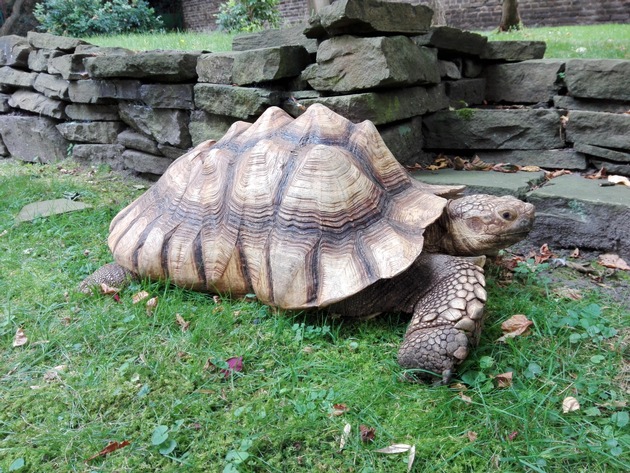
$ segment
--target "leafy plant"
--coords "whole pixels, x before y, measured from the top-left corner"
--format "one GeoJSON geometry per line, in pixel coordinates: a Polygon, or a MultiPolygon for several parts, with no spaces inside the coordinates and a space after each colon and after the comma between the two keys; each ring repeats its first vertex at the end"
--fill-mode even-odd
{"type": "Polygon", "coordinates": [[[218,27],[222,30],[228,32],[249,32],[259,30],[265,27],[278,27],[280,20],[280,16],[277,6],[280,0],[230,0],[220,5],[219,13],[216,15],[218,27]]]}
{"type": "Polygon", "coordinates": [[[34,16],[40,24],[40,29],[53,34],[78,37],[105,34],[115,34],[133,32],[141,32],[161,29],[163,25],[161,18],[155,14],[154,10],[146,0],[46,0],[35,5],[34,16]]]}

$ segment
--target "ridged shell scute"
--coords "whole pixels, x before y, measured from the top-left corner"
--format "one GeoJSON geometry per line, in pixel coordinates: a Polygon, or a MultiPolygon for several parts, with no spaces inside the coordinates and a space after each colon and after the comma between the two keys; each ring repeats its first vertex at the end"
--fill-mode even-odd
{"type": "Polygon", "coordinates": [[[154,186],[118,214],[111,223],[108,241],[116,262],[140,275],[156,279],[167,279],[177,285],[203,291],[229,293],[236,296],[254,293],[262,302],[290,309],[326,306],[354,294],[382,278],[390,278],[405,270],[422,251],[424,229],[442,214],[446,201],[416,184],[389,151],[371,121],[354,124],[321,105],[313,105],[296,120],[277,107],[270,108],[253,124],[237,121],[219,142],[206,141],[175,161],[154,186]]]}

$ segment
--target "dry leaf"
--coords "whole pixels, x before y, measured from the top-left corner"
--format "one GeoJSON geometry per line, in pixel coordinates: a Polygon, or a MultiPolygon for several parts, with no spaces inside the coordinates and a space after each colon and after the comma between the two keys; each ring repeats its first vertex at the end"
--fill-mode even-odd
{"type": "Polygon", "coordinates": [[[517,431],[513,431],[508,435],[508,439],[509,441],[513,441],[519,434],[519,432],[517,431]]]}
{"type": "Polygon", "coordinates": [[[44,380],[49,382],[54,381],[60,379],[60,378],[59,374],[64,371],[65,371],[66,367],[66,365],[58,365],[45,373],[43,377],[44,380]]]}
{"type": "Polygon", "coordinates": [[[630,271],[630,267],[624,259],[615,254],[604,254],[599,256],[598,263],[606,267],[623,270],[630,271]]]}
{"type": "Polygon", "coordinates": [[[416,448],[415,450],[415,445],[412,445],[411,449],[409,451],[409,456],[407,462],[408,465],[407,469],[407,473],[410,473],[412,469],[415,458],[416,448]]]}
{"type": "Polygon", "coordinates": [[[520,168],[520,171],[527,172],[540,172],[542,169],[538,166],[532,165],[528,165],[520,168]]]}
{"type": "Polygon", "coordinates": [[[104,456],[117,450],[127,446],[131,443],[127,440],[122,441],[124,442],[119,442],[115,441],[111,442],[102,450],[98,453],[87,459],[86,461],[90,461],[102,456],[104,456]]]}
{"type": "Polygon", "coordinates": [[[572,288],[565,286],[559,288],[555,288],[552,292],[558,296],[565,299],[580,300],[584,297],[578,289],[572,288]]]}
{"type": "Polygon", "coordinates": [[[549,245],[545,243],[541,247],[538,254],[535,255],[534,258],[535,263],[538,264],[545,262],[550,259],[557,256],[550,250],[549,245]]]}
{"type": "Polygon", "coordinates": [[[478,436],[477,432],[473,431],[468,431],[466,435],[470,442],[473,442],[477,440],[478,436]]]}
{"type": "Polygon", "coordinates": [[[493,165],[485,162],[480,159],[478,155],[475,155],[472,160],[466,167],[467,170],[472,171],[487,171],[493,168],[493,165]]]}
{"type": "Polygon", "coordinates": [[[158,297],[156,296],[147,301],[146,304],[146,311],[147,315],[151,316],[156,307],[158,302],[158,297]]]}
{"type": "Polygon", "coordinates": [[[544,177],[548,180],[550,180],[556,178],[563,175],[568,175],[572,174],[572,172],[567,170],[561,169],[563,170],[558,170],[550,172],[546,172],[544,177]]]}
{"type": "Polygon", "coordinates": [[[513,372],[506,372],[495,376],[495,380],[497,381],[497,387],[500,388],[506,388],[512,386],[513,372]]]}
{"type": "Polygon", "coordinates": [[[178,313],[176,313],[175,318],[176,318],[176,322],[181,328],[182,332],[183,332],[187,331],[190,325],[190,322],[185,321],[182,316],[178,313]]]}
{"type": "Polygon", "coordinates": [[[606,168],[602,167],[596,173],[583,176],[587,179],[597,180],[600,179],[605,179],[607,174],[607,172],[606,168]]]}
{"type": "Polygon", "coordinates": [[[350,409],[344,404],[334,404],[331,413],[332,416],[340,416],[347,412],[350,409]]]}
{"type": "Polygon", "coordinates": [[[615,175],[610,175],[612,176],[608,176],[608,182],[615,184],[625,185],[630,187],[630,181],[627,177],[615,175]]]}
{"type": "Polygon", "coordinates": [[[213,302],[218,305],[219,304],[221,303],[221,300],[219,296],[218,295],[214,295],[212,298],[213,298],[213,302]]]}
{"type": "Polygon", "coordinates": [[[137,293],[132,296],[132,304],[136,304],[150,296],[149,295],[149,293],[144,290],[137,293]]]}
{"type": "Polygon", "coordinates": [[[576,411],[580,409],[580,405],[576,398],[574,397],[569,396],[564,399],[562,403],[562,410],[564,414],[571,412],[576,411]]]}
{"type": "Polygon", "coordinates": [[[115,295],[119,293],[120,292],[120,288],[115,288],[117,287],[110,286],[105,283],[101,283],[100,285],[101,293],[105,295],[115,295]]]}
{"type": "Polygon", "coordinates": [[[472,398],[464,394],[462,393],[464,392],[460,392],[459,395],[459,396],[464,402],[468,404],[472,403],[472,398]]]}
{"type": "Polygon", "coordinates": [[[412,445],[404,444],[393,444],[389,446],[374,451],[378,453],[391,454],[395,454],[404,453],[411,450],[413,447],[412,445]]]}
{"type": "Polygon", "coordinates": [[[375,428],[369,427],[365,425],[361,424],[359,427],[361,441],[365,443],[374,441],[375,436],[375,428]]]}
{"type": "Polygon", "coordinates": [[[496,172],[509,173],[515,173],[519,171],[520,167],[516,165],[514,165],[510,163],[500,163],[493,166],[492,170],[496,172]]]}
{"type": "Polygon", "coordinates": [[[340,451],[342,451],[345,447],[347,440],[349,437],[351,430],[351,425],[348,423],[346,423],[343,430],[340,440],[339,452],[340,451]]]}
{"type": "Polygon", "coordinates": [[[579,248],[576,247],[572,252],[570,255],[571,258],[579,258],[580,256],[580,252],[579,248]]]}
{"type": "Polygon", "coordinates": [[[21,327],[16,330],[12,346],[17,347],[22,346],[28,343],[28,339],[25,334],[24,330],[21,327]]]}
{"type": "Polygon", "coordinates": [[[496,341],[503,342],[509,338],[513,338],[522,335],[527,334],[529,327],[534,324],[525,315],[521,314],[515,314],[509,319],[503,322],[501,326],[504,335],[496,341]]]}

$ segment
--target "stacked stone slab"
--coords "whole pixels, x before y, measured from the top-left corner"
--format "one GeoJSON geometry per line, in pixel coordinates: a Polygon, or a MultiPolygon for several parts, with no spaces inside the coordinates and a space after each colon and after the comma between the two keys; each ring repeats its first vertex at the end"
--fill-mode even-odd
{"type": "Polygon", "coordinates": [[[544,60],[545,43],[513,41],[489,42],[485,36],[448,27],[431,27],[432,11],[424,5],[381,0],[338,0],[311,19],[308,25],[237,36],[231,52],[185,51],[134,52],[120,48],[100,48],[80,40],[31,32],[26,37],[10,36],[0,37],[0,154],[30,161],[51,162],[69,156],[92,163],[102,163],[148,175],[161,175],[173,160],[202,141],[221,138],[236,120],[255,120],[268,106],[280,106],[296,117],[313,103],[322,103],[355,122],[370,120],[377,126],[392,153],[405,165],[428,164],[440,153],[471,157],[478,154],[484,161],[583,170],[589,165],[604,166],[612,172],[630,175],[630,144],[628,140],[630,97],[630,60],[544,60]]]}

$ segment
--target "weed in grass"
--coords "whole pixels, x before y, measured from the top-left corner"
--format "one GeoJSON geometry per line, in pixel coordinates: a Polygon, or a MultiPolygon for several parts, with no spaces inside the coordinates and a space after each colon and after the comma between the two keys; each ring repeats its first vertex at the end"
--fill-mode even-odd
{"type": "Polygon", "coordinates": [[[406,382],[395,356],[409,318],[392,314],[366,321],[339,319],[324,315],[275,311],[250,300],[221,299],[149,281],[137,282],[120,293],[120,301],[106,295],[90,297],[76,292],[75,287],[85,275],[111,259],[106,247],[107,229],[112,216],[138,193],[138,181],[124,179],[103,169],[82,169],[67,161],[55,166],[25,165],[3,160],[0,164],[0,300],[0,469],[24,472],[91,471],[237,471],[241,472],[346,471],[407,471],[406,455],[383,455],[374,451],[397,442],[417,446],[413,471],[457,472],[484,471],[604,472],[630,470],[627,395],[627,335],[630,329],[627,312],[592,292],[579,301],[554,299],[534,267],[507,286],[499,286],[498,273],[489,267],[487,321],[480,345],[461,367],[457,385],[437,388],[406,382]],[[59,197],[67,190],[79,193],[94,209],[13,225],[13,218],[22,206],[33,201],[59,197]],[[526,314],[533,323],[530,334],[498,343],[501,323],[515,313],[526,314]],[[143,303],[134,304],[131,297],[141,289],[158,298],[157,307],[148,315],[143,303]],[[576,397],[582,408],[564,415],[561,405],[567,396],[576,397]],[[242,371],[222,372],[228,359],[242,356],[242,371]],[[29,342],[20,348],[11,346],[18,326],[24,330],[29,342]],[[358,426],[375,429],[374,441],[363,442],[358,426]],[[496,375],[512,371],[512,384],[500,388],[496,375]],[[340,438],[346,423],[352,427],[343,452],[339,453],[340,438]],[[106,454],[93,457],[113,442],[130,444],[106,454]],[[184,332],[175,314],[190,324],[184,332]],[[345,405],[338,416],[334,405],[345,405]]]}

